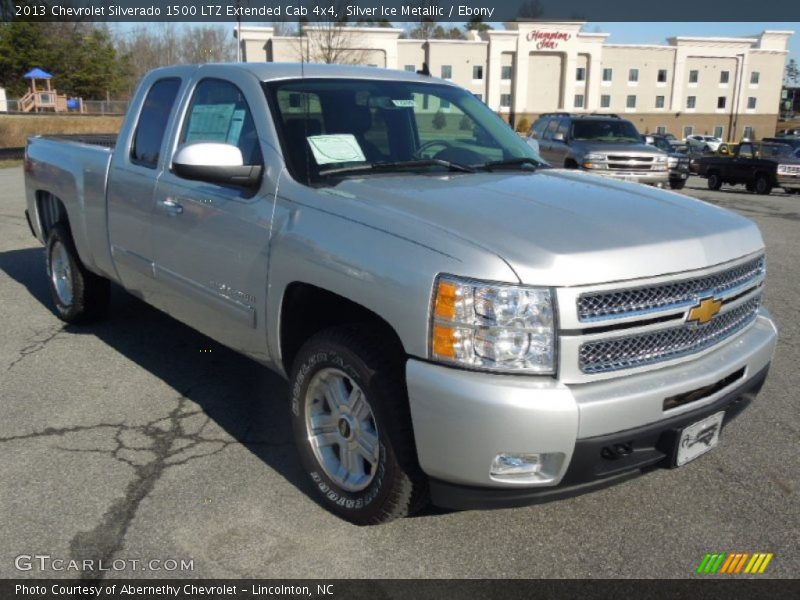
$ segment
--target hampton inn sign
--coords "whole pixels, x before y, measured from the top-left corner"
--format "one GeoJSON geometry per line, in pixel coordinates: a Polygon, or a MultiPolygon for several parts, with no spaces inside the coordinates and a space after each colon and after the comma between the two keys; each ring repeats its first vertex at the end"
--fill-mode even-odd
{"type": "MultiPolygon", "coordinates": [[[[525,118],[530,124],[538,114],[555,111],[619,113],[630,119],[642,133],[665,131],[682,138],[691,133],[714,135],[737,142],[741,137],[762,137],[774,134],[789,40],[794,32],[769,30],[747,37],[669,37],[664,44],[613,44],[606,33],[588,31],[585,22],[520,21],[483,32],[467,31],[467,40],[423,39],[401,39],[402,29],[377,27],[342,27],[342,41],[352,52],[342,53],[342,61],[416,72],[425,62],[433,76],[448,79],[466,88],[515,125],[525,118]]],[[[325,45],[326,30],[310,24],[304,27],[305,38],[276,36],[273,27],[241,27],[241,47],[246,61],[299,61],[303,39],[307,50],[302,54],[314,61],[323,61],[325,56],[314,56],[314,49],[325,45]]],[[[427,110],[453,114],[456,108],[431,102],[427,110]]]]}

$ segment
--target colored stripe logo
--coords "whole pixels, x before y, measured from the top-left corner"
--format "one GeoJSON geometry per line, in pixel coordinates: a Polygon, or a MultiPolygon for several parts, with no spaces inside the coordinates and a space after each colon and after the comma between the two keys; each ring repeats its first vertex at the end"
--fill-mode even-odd
{"type": "Polygon", "coordinates": [[[771,553],[754,553],[740,552],[738,553],[706,553],[700,564],[697,568],[696,573],[701,574],[763,574],[774,555],[771,553]]]}

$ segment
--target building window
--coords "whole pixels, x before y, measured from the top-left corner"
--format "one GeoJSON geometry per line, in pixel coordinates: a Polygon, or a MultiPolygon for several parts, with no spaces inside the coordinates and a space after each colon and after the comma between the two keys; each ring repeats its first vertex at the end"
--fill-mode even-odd
{"type": "Polygon", "coordinates": [[[667,70],[665,69],[659,69],[657,75],[657,82],[662,83],[666,83],[667,79],[667,70]]]}
{"type": "Polygon", "coordinates": [[[472,71],[472,76],[473,80],[482,80],[483,78],[483,66],[481,65],[474,65],[472,71]]]}
{"type": "Polygon", "coordinates": [[[752,110],[756,108],[757,101],[756,97],[748,97],[747,102],[747,108],[752,110]]]}
{"type": "Polygon", "coordinates": [[[637,108],[636,107],[636,95],[628,95],[626,99],[626,108],[631,109],[637,108]]]}
{"type": "Polygon", "coordinates": [[[452,66],[450,65],[442,65],[441,70],[441,78],[446,79],[452,79],[452,66]]]}
{"type": "Polygon", "coordinates": [[[502,66],[501,69],[501,80],[510,80],[512,79],[513,71],[512,66],[508,65],[509,66],[502,66]]]}
{"type": "Polygon", "coordinates": [[[411,64],[408,64],[404,66],[404,70],[407,72],[415,72],[416,70],[415,65],[411,64]]]}
{"type": "Polygon", "coordinates": [[[576,81],[582,82],[585,81],[586,77],[586,69],[583,67],[580,67],[576,68],[576,81]]]}
{"type": "Polygon", "coordinates": [[[604,68],[602,74],[602,81],[609,82],[613,81],[612,80],[613,72],[613,68],[604,68]]]}
{"type": "Polygon", "coordinates": [[[684,126],[683,131],[683,135],[684,139],[692,135],[693,133],[693,126],[689,125],[688,126],[684,126]]]}
{"type": "Polygon", "coordinates": [[[503,108],[510,108],[511,106],[511,94],[501,94],[500,97],[500,106],[503,108]]]}
{"type": "Polygon", "coordinates": [[[600,100],[600,107],[603,108],[608,108],[610,107],[610,103],[611,97],[610,95],[601,95],[600,100]]]}
{"type": "Polygon", "coordinates": [[[696,107],[696,96],[688,96],[686,105],[687,109],[695,109],[696,107]]]}
{"type": "Polygon", "coordinates": [[[631,82],[638,82],[639,76],[639,70],[635,68],[631,68],[633,69],[629,69],[629,74],[628,81],[631,82]]]}
{"type": "Polygon", "coordinates": [[[444,110],[449,110],[451,104],[448,100],[442,99],[440,101],[440,108],[444,110]]]}
{"type": "Polygon", "coordinates": [[[715,126],[713,133],[713,136],[719,139],[722,139],[723,137],[724,130],[723,126],[715,126]]]}
{"type": "Polygon", "coordinates": [[[661,95],[657,95],[655,101],[655,107],[661,109],[659,108],[664,108],[665,104],[665,96],[661,95]]]}
{"type": "Polygon", "coordinates": [[[753,127],[749,126],[745,126],[744,129],[743,134],[743,138],[750,140],[754,139],[755,135],[755,131],[753,127]]]}
{"type": "Polygon", "coordinates": [[[698,81],[699,75],[699,71],[697,70],[690,70],[689,73],[689,83],[697,83],[698,81]]]}
{"type": "Polygon", "coordinates": [[[754,71],[752,72],[751,73],[750,80],[750,84],[755,85],[759,84],[760,74],[761,73],[754,71]]]}
{"type": "Polygon", "coordinates": [[[719,96],[717,102],[717,108],[720,109],[725,109],[727,100],[726,96],[719,96]]]}
{"type": "Polygon", "coordinates": [[[576,94],[574,97],[574,107],[577,108],[583,108],[584,106],[584,95],[582,94],[576,94]]]}
{"type": "Polygon", "coordinates": [[[661,125],[656,127],[656,134],[661,135],[665,135],[667,131],[666,128],[666,126],[661,125]]]}
{"type": "Polygon", "coordinates": [[[729,82],[729,78],[730,72],[726,70],[720,72],[720,84],[728,84],[729,82]]]}

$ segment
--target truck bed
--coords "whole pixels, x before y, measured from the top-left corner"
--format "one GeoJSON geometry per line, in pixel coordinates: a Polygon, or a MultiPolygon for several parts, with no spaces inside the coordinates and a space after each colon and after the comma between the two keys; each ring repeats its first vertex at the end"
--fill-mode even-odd
{"type": "Polygon", "coordinates": [[[81,133],[77,134],[60,134],[44,135],[40,137],[43,139],[72,142],[87,145],[94,145],[112,149],[115,147],[118,135],[115,133],[102,133],[92,134],[81,133]]]}

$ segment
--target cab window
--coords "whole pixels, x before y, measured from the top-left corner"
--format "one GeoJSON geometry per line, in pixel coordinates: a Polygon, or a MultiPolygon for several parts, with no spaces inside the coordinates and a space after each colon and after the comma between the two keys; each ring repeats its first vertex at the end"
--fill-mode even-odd
{"type": "Polygon", "coordinates": [[[197,85],[186,117],[180,139],[181,145],[199,142],[215,142],[231,144],[239,148],[245,165],[258,165],[262,163],[259,142],[251,111],[241,90],[230,82],[217,79],[204,79],[197,85]]]}
{"type": "Polygon", "coordinates": [[[160,152],[170,115],[173,109],[181,82],[180,78],[169,78],[156,81],[149,90],[142,107],[130,150],[130,160],[135,164],[149,168],[155,169],[158,163],[160,152]]]}

